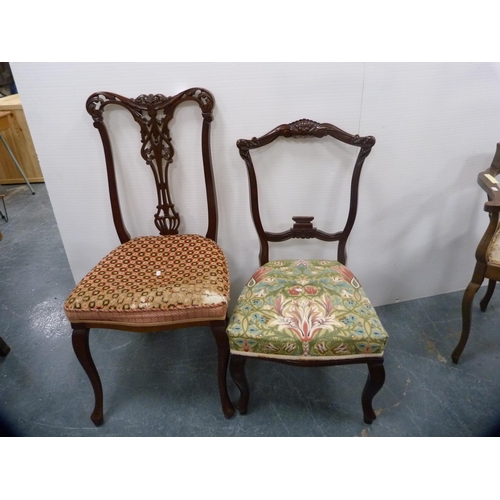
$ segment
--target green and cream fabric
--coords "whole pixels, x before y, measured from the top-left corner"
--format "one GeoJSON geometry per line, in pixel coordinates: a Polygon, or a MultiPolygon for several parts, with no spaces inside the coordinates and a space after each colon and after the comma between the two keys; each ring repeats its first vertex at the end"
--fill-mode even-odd
{"type": "Polygon", "coordinates": [[[351,358],[356,357],[374,357],[383,355],[388,336],[373,307],[356,278],[346,267],[336,261],[314,260],[283,260],[269,262],[257,270],[242,291],[234,310],[227,329],[232,353],[249,356],[299,360],[351,358]]]}
{"type": "Polygon", "coordinates": [[[487,253],[488,263],[496,266],[500,266],[500,228],[497,227],[496,232],[488,248],[487,253]]]}
{"type": "Polygon", "coordinates": [[[225,320],[229,298],[229,278],[227,262],[221,248],[213,241],[200,235],[150,236],[135,238],[121,245],[105,257],[79,283],[66,300],[64,307],[68,319],[73,323],[119,324],[125,326],[160,326],[179,323],[225,320]]]}

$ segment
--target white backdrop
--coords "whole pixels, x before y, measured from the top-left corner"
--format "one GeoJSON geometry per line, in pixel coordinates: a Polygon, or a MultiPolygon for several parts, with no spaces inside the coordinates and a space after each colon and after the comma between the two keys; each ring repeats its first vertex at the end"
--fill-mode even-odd
{"type": "MultiPolygon", "coordinates": [[[[303,118],[332,123],[349,132],[376,136],[377,142],[365,165],[361,181],[360,207],[348,250],[348,263],[376,306],[464,289],[473,271],[475,248],[488,222],[482,206],[486,198],[476,183],[477,172],[489,166],[500,137],[500,63],[11,63],[74,278],[79,281],[118,242],[110,213],[104,162],[100,139],[85,108],[85,100],[92,92],[106,90],[132,98],[147,92],[172,95],[190,87],[205,87],[214,94],[216,102],[212,141],[219,210],[219,243],[227,255],[231,272],[232,303],[258,263],[258,245],[249,210],[246,170],[235,146],[237,139],[263,135],[276,125],[303,118]]],[[[321,220],[327,221],[334,192],[327,177],[320,177],[317,162],[323,158],[303,159],[298,155],[288,162],[282,183],[272,194],[280,213],[290,206],[284,230],[293,215],[315,215],[321,229],[321,220]],[[316,181],[314,188],[305,190],[302,177],[316,181]],[[318,197],[320,188],[330,195],[323,200],[318,197]]],[[[136,194],[126,187],[130,203],[126,212],[134,237],[142,232],[155,233],[151,226],[156,200],[145,171],[137,172],[135,149],[123,155],[125,176],[135,179],[136,194]]],[[[202,230],[195,218],[200,205],[196,183],[185,188],[174,200],[190,231],[202,230]]],[[[173,176],[184,184],[192,175],[189,149],[186,160],[173,170],[173,176]]],[[[285,246],[287,252],[298,254],[301,241],[285,246]]],[[[134,126],[123,126],[125,138],[134,126]]]]}

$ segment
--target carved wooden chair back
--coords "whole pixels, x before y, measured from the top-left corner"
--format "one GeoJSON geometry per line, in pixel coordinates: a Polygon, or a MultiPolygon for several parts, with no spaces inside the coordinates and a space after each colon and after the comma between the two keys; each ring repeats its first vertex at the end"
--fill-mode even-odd
{"type": "Polygon", "coordinates": [[[121,244],[97,264],[79,283],[66,300],[64,307],[73,329],[72,340],[75,354],[86,372],[94,390],[95,404],[91,419],[97,426],[103,422],[103,397],[101,381],[90,353],[89,334],[91,327],[141,332],[160,331],[190,326],[208,325],[216,339],[218,360],[217,376],[223,414],[228,417],[235,413],[226,389],[226,377],[229,355],[229,345],[225,330],[229,297],[229,277],[226,259],[222,251],[215,242],[217,233],[217,207],[210,147],[210,128],[213,117],[214,98],[210,92],[201,88],[191,88],[172,97],[161,95],[142,95],[132,100],[110,92],[96,92],[87,99],[86,108],[101,136],[106,164],[113,220],[121,244]],[[154,223],[159,232],[158,236],[131,237],[125,225],[120,204],[114,151],[105,120],[108,108],[119,107],[128,110],[139,127],[141,142],[140,154],[152,171],[157,193],[157,210],[154,216],[154,223]],[[174,146],[169,125],[178,106],[191,100],[200,107],[202,120],[201,137],[202,168],[206,193],[208,216],[206,235],[190,234],[179,234],[181,217],[174,204],[169,179],[169,168],[174,160],[174,146]]]}
{"type": "Polygon", "coordinates": [[[100,134],[104,149],[114,224],[120,240],[123,243],[130,240],[130,235],[125,226],[120,207],[113,150],[104,118],[104,112],[108,106],[119,106],[129,111],[140,129],[141,141],[141,156],[151,168],[153,174],[157,192],[157,211],[153,218],[160,235],[169,235],[178,234],[181,217],[175,208],[169,184],[169,168],[174,161],[174,147],[169,126],[177,107],[186,101],[193,101],[198,104],[202,115],[201,149],[208,210],[208,223],[206,237],[215,241],[217,233],[217,207],[211,155],[210,128],[213,118],[214,96],[208,91],[201,88],[193,88],[172,97],[167,97],[161,94],[151,95],[142,95],[134,99],[129,99],[110,92],[96,92],[87,99],[86,108],[100,134]]]}
{"type": "Polygon", "coordinates": [[[474,297],[485,279],[489,279],[486,293],[480,303],[480,309],[485,312],[489,302],[494,293],[497,281],[500,281],[500,227],[499,223],[500,203],[500,183],[496,178],[500,173],[500,143],[496,143],[496,151],[491,166],[478,174],[477,181],[480,186],[486,193],[488,201],[484,204],[484,210],[489,214],[489,225],[480,241],[475,254],[476,262],[472,278],[464,293],[462,301],[462,328],[461,337],[452,354],[452,362],[457,363],[466,345],[469,336],[471,325],[471,310],[474,297]]]}
{"type": "Polygon", "coordinates": [[[326,123],[321,124],[307,119],[303,119],[292,123],[280,125],[262,137],[249,140],[242,139],[237,141],[239,152],[247,167],[250,189],[250,197],[252,217],[258,234],[261,248],[260,259],[260,265],[265,264],[269,259],[269,242],[281,242],[294,238],[309,239],[313,238],[328,242],[338,242],[337,255],[337,260],[346,265],[346,244],[356,218],[358,203],[359,182],[362,168],[365,160],[375,143],[375,138],[371,136],[361,137],[347,133],[333,125],[326,123]],[[340,231],[333,233],[323,231],[313,226],[314,217],[308,216],[296,216],[292,217],[294,224],[289,230],[278,233],[266,231],[263,226],[260,212],[258,192],[258,181],[251,155],[251,151],[266,146],[280,137],[298,139],[331,137],[346,144],[360,148],[352,173],[350,201],[349,211],[344,228],[340,231]]]}
{"type": "MultiPolygon", "coordinates": [[[[260,267],[251,277],[241,293],[229,321],[227,331],[231,349],[230,367],[231,377],[241,392],[237,407],[241,414],[246,413],[249,397],[249,388],[245,373],[245,362],[249,357],[309,367],[361,363],[367,364],[369,374],[362,396],[362,405],[365,422],[370,423],[376,418],[371,401],[383,385],[385,378],[383,358],[387,335],[372,305],[352,272],[346,266],[346,244],[356,218],[360,175],[364,162],[376,142],[372,136],[362,137],[349,134],[331,124],[303,119],[292,123],[280,125],[261,137],[237,141],[237,146],[248,171],[252,216],[260,242],[260,267]],[[311,216],[293,216],[293,227],[282,232],[271,232],[264,229],[261,216],[256,170],[253,164],[251,151],[268,145],[280,137],[289,140],[307,138],[318,140],[336,140],[359,149],[352,174],[349,209],[343,230],[336,232],[329,232],[313,227],[311,216]],[[338,242],[337,260],[291,259],[269,260],[269,242],[283,242],[291,238],[317,239],[327,242],[338,242]]],[[[324,179],[319,179],[309,179],[313,184],[324,179]]],[[[269,172],[270,168],[266,168],[263,175],[269,172]]]]}

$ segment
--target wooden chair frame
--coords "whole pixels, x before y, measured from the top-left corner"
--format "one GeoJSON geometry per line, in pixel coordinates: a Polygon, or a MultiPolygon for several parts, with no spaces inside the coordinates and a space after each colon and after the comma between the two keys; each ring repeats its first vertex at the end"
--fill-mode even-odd
{"type": "MultiPolygon", "coordinates": [[[[364,162],[375,143],[375,138],[371,136],[363,137],[349,134],[329,123],[318,123],[305,118],[292,123],[280,125],[261,137],[248,140],[238,140],[237,145],[240,155],[246,164],[249,182],[252,218],[258,234],[260,245],[260,253],[259,258],[261,266],[269,261],[269,242],[281,242],[293,238],[310,239],[314,238],[327,242],[338,242],[337,253],[337,260],[345,266],[347,258],[346,244],[354,224],[357,213],[360,175],[364,162]],[[264,230],[260,215],[256,174],[250,151],[270,144],[279,137],[296,139],[305,138],[322,138],[328,136],[346,144],[360,148],[352,174],[349,212],[343,231],[329,233],[316,228],[312,223],[314,217],[306,216],[293,216],[294,225],[288,230],[278,234],[264,230]]],[[[372,404],[372,400],[382,387],[385,379],[384,361],[383,357],[368,357],[360,356],[352,359],[323,360],[319,359],[303,360],[287,360],[276,358],[258,358],[290,365],[313,367],[364,363],[368,368],[368,376],[362,395],[362,406],[365,423],[371,423],[376,417],[372,404]]],[[[240,391],[240,397],[236,407],[241,414],[246,414],[249,397],[249,389],[244,369],[247,356],[232,352],[230,359],[230,375],[240,391]]]]}
{"type": "Polygon", "coordinates": [[[477,181],[480,187],[486,192],[488,199],[483,208],[489,214],[489,224],[476,250],[476,263],[472,278],[464,293],[462,301],[462,329],[460,339],[451,356],[453,363],[457,363],[468,341],[471,326],[472,304],[475,296],[485,279],[489,280],[487,290],[480,304],[481,311],[485,312],[495,289],[497,281],[500,281],[500,265],[494,265],[488,261],[488,251],[493,238],[499,227],[500,197],[500,185],[496,178],[500,171],[500,143],[496,144],[496,152],[491,165],[488,169],[478,174],[477,181]]]}
{"type": "MultiPolygon", "coordinates": [[[[104,120],[103,113],[109,105],[119,106],[129,111],[139,126],[142,140],[141,156],[151,168],[155,179],[158,203],[154,221],[160,235],[175,235],[179,233],[180,215],[176,210],[170,194],[168,170],[173,161],[174,151],[169,129],[169,124],[178,105],[188,101],[193,101],[199,106],[203,119],[201,137],[201,146],[208,212],[208,225],[205,237],[216,242],[217,232],[217,206],[210,145],[210,127],[213,117],[214,98],[210,92],[202,88],[191,88],[172,97],[167,97],[161,94],[141,95],[133,100],[110,92],[96,92],[89,97],[86,103],[86,108],[100,134],[104,150],[113,220],[121,244],[128,242],[132,238],[125,226],[120,207],[114,159],[109,135],[104,120]]],[[[190,326],[210,326],[216,342],[218,355],[218,385],[223,413],[228,418],[234,414],[234,408],[227,393],[226,378],[229,356],[229,345],[225,331],[227,320],[215,321],[188,321],[182,324],[167,324],[160,327],[136,326],[123,326],[90,322],[86,323],[72,323],[73,332],[72,341],[75,353],[90,381],[94,390],[95,404],[91,419],[96,426],[103,423],[103,393],[101,381],[90,352],[89,341],[90,328],[103,328],[142,332],[160,331],[190,326]]]]}

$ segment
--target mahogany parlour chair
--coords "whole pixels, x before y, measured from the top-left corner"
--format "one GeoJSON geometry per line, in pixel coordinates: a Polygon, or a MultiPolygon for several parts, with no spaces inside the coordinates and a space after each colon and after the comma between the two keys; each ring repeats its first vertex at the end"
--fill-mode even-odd
{"type": "MultiPolygon", "coordinates": [[[[387,335],[374,309],[358,281],[346,266],[346,244],[356,218],[359,180],[362,167],[375,142],[374,136],[362,137],[351,135],[328,123],[319,123],[305,119],[281,125],[261,137],[236,141],[239,152],[247,167],[249,182],[252,218],[260,241],[260,267],[249,280],[241,293],[229,322],[227,331],[230,343],[230,374],[241,393],[236,407],[241,414],[247,413],[249,390],[244,368],[248,357],[308,367],[316,367],[364,363],[368,368],[368,376],[361,399],[365,423],[371,423],[376,417],[372,407],[372,399],[382,387],[385,379],[384,356],[387,335]],[[277,139],[289,141],[305,137],[317,147],[325,141],[338,141],[358,149],[351,181],[350,205],[345,225],[340,232],[326,232],[313,226],[312,216],[293,216],[293,227],[282,232],[268,232],[263,226],[259,204],[256,170],[250,152],[265,147],[277,139]],[[292,238],[313,239],[337,243],[337,260],[313,260],[307,259],[269,260],[269,243],[283,242],[292,238]]],[[[267,165],[259,172],[263,177],[272,167],[267,165]]],[[[324,173],[325,182],[331,166],[325,164],[324,173]]],[[[319,180],[311,178],[313,187],[319,180]]],[[[265,153],[262,149],[259,155],[262,160],[265,153]]]]}
{"type": "Polygon", "coordinates": [[[489,302],[495,290],[496,282],[500,280],[500,227],[499,223],[500,201],[500,185],[496,178],[500,171],[500,143],[497,143],[496,152],[491,165],[488,169],[478,174],[477,182],[486,193],[488,200],[483,207],[489,216],[489,224],[476,250],[476,263],[472,278],[464,293],[462,301],[462,330],[460,340],[452,354],[452,362],[457,363],[465,347],[469,336],[471,325],[471,312],[473,300],[484,280],[488,278],[488,284],[486,292],[480,303],[480,311],[486,311],[489,302]]]}
{"type": "Polygon", "coordinates": [[[235,412],[226,390],[226,375],[229,357],[229,343],[225,332],[229,294],[229,282],[227,262],[221,248],[216,244],[217,226],[216,195],[211,161],[210,132],[214,99],[211,93],[201,88],[192,88],[172,97],[161,95],[142,95],[132,100],[110,92],[93,93],[87,100],[86,108],[101,136],[106,164],[113,220],[121,244],[100,261],[80,282],[65,301],[64,308],[73,328],[72,341],[75,353],[90,380],[94,391],[95,403],[91,419],[96,426],[103,423],[103,393],[100,378],[89,349],[89,333],[91,328],[99,328],[141,332],[150,332],[204,325],[209,325],[216,341],[218,356],[218,386],[224,416],[229,417],[235,412]],[[125,226],[120,207],[112,145],[104,119],[110,112],[109,108],[121,108],[130,112],[140,131],[141,145],[140,154],[152,171],[157,190],[157,203],[153,221],[160,235],[131,238],[125,226]],[[174,159],[174,145],[169,128],[176,107],[189,101],[198,105],[201,112],[201,147],[203,171],[208,211],[206,236],[179,233],[181,218],[172,201],[168,171],[174,159]]]}

